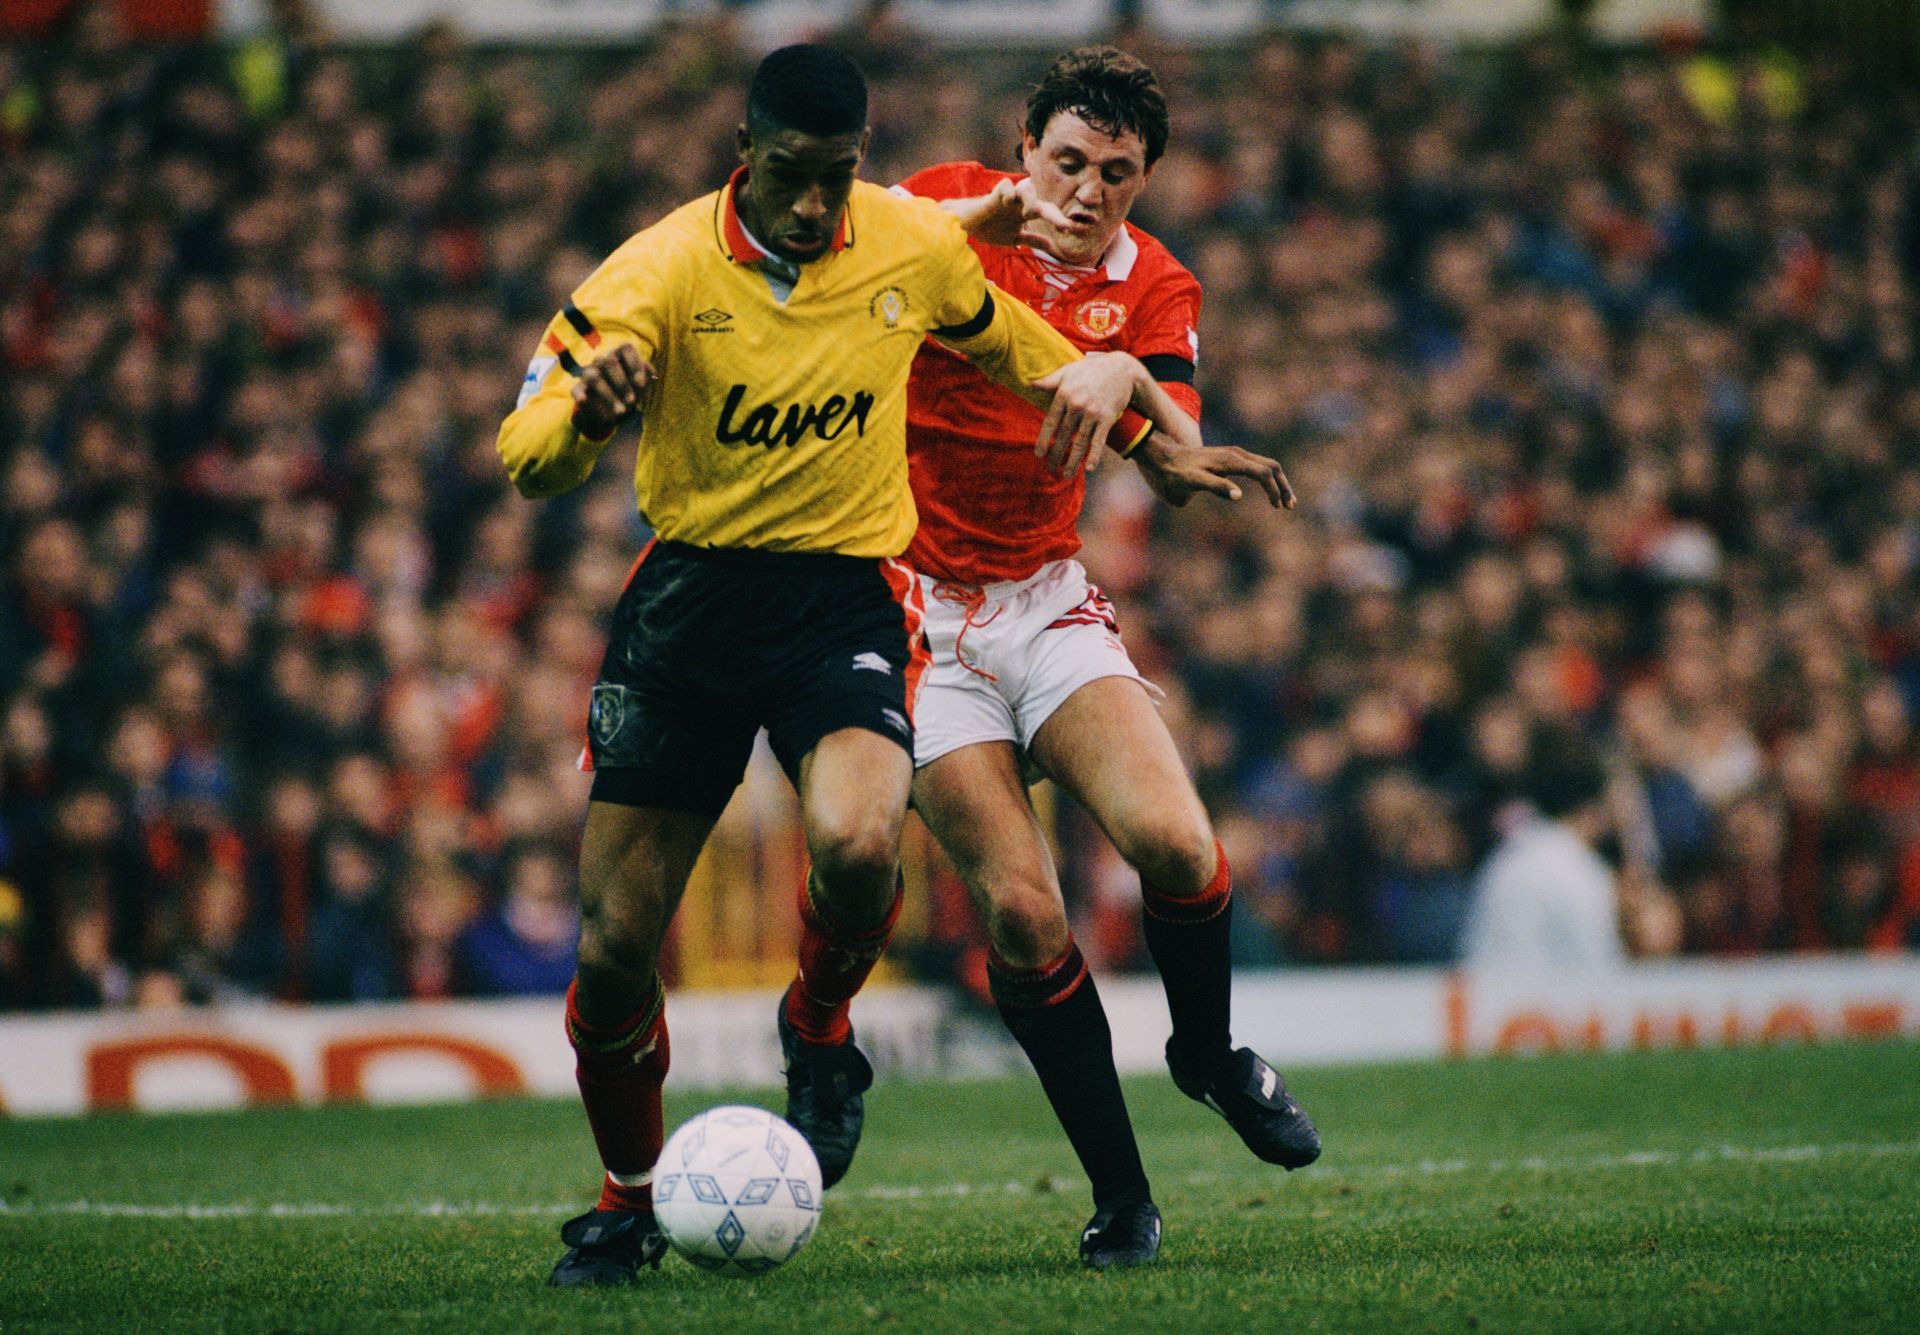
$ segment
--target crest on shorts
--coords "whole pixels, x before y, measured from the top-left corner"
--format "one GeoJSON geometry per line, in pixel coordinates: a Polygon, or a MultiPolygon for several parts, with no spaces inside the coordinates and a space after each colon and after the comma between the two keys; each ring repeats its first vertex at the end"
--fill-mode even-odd
{"type": "Polygon", "coordinates": [[[888,329],[896,329],[908,306],[908,301],[904,290],[897,286],[889,285],[879,290],[872,298],[869,305],[870,315],[881,320],[888,329]]]}
{"type": "Polygon", "coordinates": [[[1074,308],[1072,316],[1076,329],[1087,337],[1104,339],[1118,332],[1124,325],[1127,318],[1127,308],[1121,303],[1104,298],[1095,298],[1081,303],[1074,308]]]}
{"type": "Polygon", "coordinates": [[[592,692],[588,725],[595,740],[603,746],[609,745],[619,733],[625,720],[625,692],[618,685],[596,685],[592,692]]]}

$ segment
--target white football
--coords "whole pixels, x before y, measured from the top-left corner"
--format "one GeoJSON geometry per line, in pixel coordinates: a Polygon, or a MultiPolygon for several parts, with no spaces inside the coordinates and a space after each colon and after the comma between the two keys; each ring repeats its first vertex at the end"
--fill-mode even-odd
{"type": "Polygon", "coordinates": [[[657,1221],[673,1248],[695,1264],[717,1273],[739,1276],[766,1273],[793,1257],[812,1236],[820,1213],[823,1191],[818,1161],[805,1139],[783,1119],[758,1107],[727,1105],[707,1110],[684,1123],[667,1140],[654,1171],[653,1198],[657,1221]]]}

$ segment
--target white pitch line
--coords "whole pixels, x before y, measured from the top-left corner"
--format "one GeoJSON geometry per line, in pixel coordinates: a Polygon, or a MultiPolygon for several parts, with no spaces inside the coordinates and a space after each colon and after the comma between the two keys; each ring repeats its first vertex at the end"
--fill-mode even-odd
{"type": "MultiPolygon", "coordinates": [[[[1687,1150],[1655,1150],[1554,1159],[1540,1156],[1479,1161],[1423,1159],[1404,1163],[1330,1167],[1315,1175],[1336,1178],[1396,1178],[1506,1172],[1602,1171],[1725,1163],[1795,1163],[1834,1158],[1872,1158],[1920,1155],[1920,1140],[1769,1147],[1705,1146],[1687,1150]]],[[[578,1213],[579,1203],[542,1205],[477,1202],[428,1201],[379,1206],[355,1206],[325,1203],[221,1204],[124,1204],[83,1200],[53,1203],[0,1203],[0,1218],[72,1216],[183,1220],[362,1218],[558,1217],[578,1213]]],[[[891,1202],[981,1196],[1021,1196],[1052,1189],[1017,1181],[993,1183],[951,1183],[931,1185],[874,1185],[834,1197],[891,1202]]],[[[1184,1185],[1248,1184],[1246,1174],[1198,1173],[1175,1179],[1184,1185]]]]}

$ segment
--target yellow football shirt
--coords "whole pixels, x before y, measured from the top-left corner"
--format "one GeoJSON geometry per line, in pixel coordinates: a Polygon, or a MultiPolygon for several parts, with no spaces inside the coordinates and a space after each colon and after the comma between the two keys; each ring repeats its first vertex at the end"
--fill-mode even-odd
{"type": "Polygon", "coordinates": [[[620,343],[632,343],[659,374],[643,396],[635,485],[638,508],[661,538],[697,545],[885,557],[903,552],[917,527],[905,452],[906,381],[921,339],[935,332],[998,381],[1019,389],[1079,358],[1077,350],[1021,301],[994,293],[956,220],[933,204],[857,181],[831,250],[805,265],[783,302],[761,269],[767,258],[743,228],[732,204],[739,172],[726,188],[688,204],[628,240],[591,275],[550,325],[498,442],[503,461],[522,493],[544,497],[585,480],[606,442],[586,439],[572,425],[571,387],[582,367],[620,343]]]}

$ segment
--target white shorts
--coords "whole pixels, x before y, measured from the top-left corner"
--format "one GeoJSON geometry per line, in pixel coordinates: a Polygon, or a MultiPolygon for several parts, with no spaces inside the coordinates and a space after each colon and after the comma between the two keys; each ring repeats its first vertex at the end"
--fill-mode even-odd
{"type": "Polygon", "coordinates": [[[1152,693],[1159,693],[1141,677],[1121,641],[1111,605],[1076,560],[1051,562],[1027,579],[977,587],[948,584],[921,575],[932,658],[920,682],[914,711],[916,768],[962,747],[982,742],[1009,741],[1024,755],[1041,726],[1080,686],[1115,675],[1138,680],[1152,693]]]}

